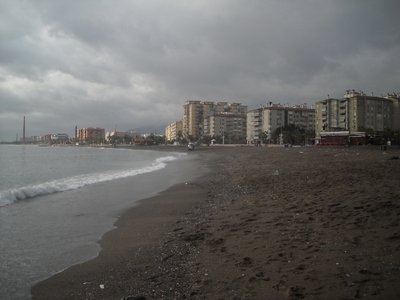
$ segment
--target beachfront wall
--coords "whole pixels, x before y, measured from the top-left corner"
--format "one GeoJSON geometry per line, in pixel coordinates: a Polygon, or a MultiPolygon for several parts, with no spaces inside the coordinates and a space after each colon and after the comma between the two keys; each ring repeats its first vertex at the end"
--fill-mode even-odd
{"type": "Polygon", "coordinates": [[[365,132],[361,132],[351,133],[348,131],[341,131],[337,132],[321,132],[320,134],[320,138],[317,139],[317,144],[322,145],[342,146],[347,145],[365,145],[367,141],[367,137],[365,132]]]}
{"type": "Polygon", "coordinates": [[[326,136],[322,137],[321,135],[321,140],[320,144],[323,145],[347,145],[348,141],[348,137],[342,136],[326,136]]]}
{"type": "Polygon", "coordinates": [[[354,136],[350,135],[350,145],[365,145],[367,142],[367,137],[365,133],[363,136],[354,136]]]}

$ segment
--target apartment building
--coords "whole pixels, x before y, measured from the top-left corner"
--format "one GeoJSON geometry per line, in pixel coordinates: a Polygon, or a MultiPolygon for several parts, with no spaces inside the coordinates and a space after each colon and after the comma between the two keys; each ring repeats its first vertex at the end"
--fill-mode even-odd
{"type": "Polygon", "coordinates": [[[316,119],[315,126],[316,136],[319,137],[322,132],[348,131],[351,133],[368,130],[372,130],[380,133],[386,129],[400,129],[399,112],[399,98],[395,93],[384,97],[369,96],[360,91],[351,90],[347,90],[345,95],[340,99],[335,99],[331,98],[322,100],[316,102],[316,119]]]}
{"type": "Polygon", "coordinates": [[[258,108],[250,111],[247,113],[246,136],[247,142],[250,143],[256,141],[260,139],[260,133],[265,132],[265,130],[263,130],[263,110],[262,108],[258,108]]]}
{"type": "Polygon", "coordinates": [[[330,98],[316,102],[316,124],[315,122],[316,129],[316,133],[323,131],[341,131],[348,130],[348,101],[345,99],[336,99],[330,98]]]}
{"type": "Polygon", "coordinates": [[[187,101],[185,105],[183,106],[184,110],[183,119],[183,136],[186,138],[192,137],[194,139],[200,138],[200,127],[202,123],[203,119],[203,113],[204,107],[201,101],[187,101]]]}
{"type": "Polygon", "coordinates": [[[388,93],[384,98],[388,99],[392,101],[393,113],[393,129],[396,130],[400,130],[400,94],[396,93],[388,93]]]}
{"type": "Polygon", "coordinates": [[[50,138],[52,143],[62,143],[60,144],[67,143],[69,141],[69,137],[68,134],[64,133],[59,133],[55,134],[51,134],[51,136],[50,138]]]}
{"type": "Polygon", "coordinates": [[[208,116],[204,119],[204,134],[213,137],[222,137],[222,144],[240,144],[246,142],[246,117],[244,114],[228,112],[219,112],[217,113],[213,113],[208,116]]]}
{"type": "Polygon", "coordinates": [[[182,128],[184,137],[196,140],[204,135],[215,136],[223,136],[230,137],[230,141],[233,143],[235,141],[244,140],[246,135],[246,119],[247,107],[239,103],[218,102],[206,101],[187,101],[184,107],[184,112],[182,128]]]}
{"type": "Polygon", "coordinates": [[[305,104],[301,105],[284,105],[271,103],[254,110],[247,112],[247,141],[250,143],[256,140],[258,140],[261,133],[267,133],[269,136],[279,128],[294,125],[303,128],[308,131],[310,130],[314,130],[315,126],[315,109],[309,107],[305,104]]]}
{"type": "Polygon", "coordinates": [[[170,142],[174,141],[177,141],[180,136],[182,136],[183,130],[183,122],[181,121],[175,121],[167,126],[165,129],[165,131],[166,141],[170,142]]]}
{"type": "Polygon", "coordinates": [[[105,139],[105,129],[103,128],[95,128],[89,127],[91,128],[81,128],[77,129],[77,137],[79,142],[90,143],[100,143],[104,141],[105,139]]]}

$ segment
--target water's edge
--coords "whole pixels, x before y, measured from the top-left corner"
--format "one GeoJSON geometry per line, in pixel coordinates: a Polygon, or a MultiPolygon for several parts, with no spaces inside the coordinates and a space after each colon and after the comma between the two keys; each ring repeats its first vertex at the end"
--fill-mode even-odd
{"type": "MultiPolygon", "coordinates": [[[[115,223],[132,209],[141,205],[145,205],[146,201],[147,200],[163,193],[170,189],[174,186],[183,183],[193,181],[200,177],[205,175],[209,170],[204,164],[201,164],[199,155],[192,154],[191,157],[182,161],[173,161],[169,163],[165,169],[160,170],[155,173],[143,174],[149,181],[154,176],[168,176],[168,182],[166,185],[139,195],[134,197],[134,202],[128,207],[123,208],[113,219],[112,226],[102,233],[98,240],[94,243],[97,249],[95,254],[73,263],[68,266],[38,280],[32,284],[31,289],[35,286],[58,274],[62,273],[70,268],[74,266],[79,265],[97,258],[102,250],[101,243],[104,236],[117,228],[115,223]],[[173,179],[173,174],[182,171],[180,175],[173,179]]],[[[127,182],[129,178],[119,179],[112,183],[118,183],[127,182]]],[[[92,188],[96,188],[94,185],[92,188]]],[[[132,198],[132,195],[128,196],[132,198]]]]}

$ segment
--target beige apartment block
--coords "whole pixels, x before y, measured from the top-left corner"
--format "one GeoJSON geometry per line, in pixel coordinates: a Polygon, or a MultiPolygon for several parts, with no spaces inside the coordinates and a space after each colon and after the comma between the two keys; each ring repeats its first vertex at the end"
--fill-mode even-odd
{"type": "Polygon", "coordinates": [[[186,138],[192,137],[190,138],[196,139],[200,137],[200,125],[202,124],[203,116],[203,104],[199,101],[187,101],[185,105],[183,106],[184,110],[183,119],[183,136],[186,138]]]}
{"type": "Polygon", "coordinates": [[[270,102],[269,104],[254,110],[247,112],[247,141],[252,142],[259,139],[259,135],[264,132],[270,135],[278,129],[278,128],[293,125],[303,128],[306,130],[314,130],[315,126],[315,109],[307,106],[306,104],[302,105],[283,105],[270,102]]]}
{"type": "Polygon", "coordinates": [[[81,128],[77,129],[77,137],[79,141],[79,142],[94,143],[100,143],[104,141],[105,139],[105,129],[103,128],[95,128],[89,127],[91,128],[81,128]]]}
{"type": "Polygon", "coordinates": [[[217,112],[210,115],[204,119],[204,133],[209,136],[214,137],[222,137],[222,144],[241,144],[246,142],[246,114],[227,112],[217,112]]]}
{"type": "Polygon", "coordinates": [[[175,121],[167,126],[165,129],[165,131],[166,141],[170,142],[177,141],[182,134],[183,132],[183,122],[181,121],[175,121]]]}
{"type": "Polygon", "coordinates": [[[231,141],[236,141],[245,138],[246,134],[246,119],[247,107],[239,103],[218,102],[206,101],[187,101],[183,107],[184,108],[183,123],[183,137],[193,140],[197,140],[205,135],[212,136],[217,135],[221,135],[229,136],[231,141]]]}
{"type": "Polygon", "coordinates": [[[335,99],[331,98],[322,100],[316,102],[316,119],[315,126],[316,136],[319,137],[321,132],[347,131],[352,132],[360,132],[370,130],[381,132],[387,129],[392,129],[396,130],[400,129],[399,113],[399,97],[396,95],[389,95],[386,97],[369,96],[362,92],[358,92],[354,90],[347,90],[342,99],[335,99]]]}

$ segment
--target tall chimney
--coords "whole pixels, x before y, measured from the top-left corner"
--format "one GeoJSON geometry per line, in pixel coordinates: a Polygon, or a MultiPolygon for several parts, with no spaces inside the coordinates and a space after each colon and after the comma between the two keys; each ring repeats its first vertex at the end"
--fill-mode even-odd
{"type": "Polygon", "coordinates": [[[24,115],[23,122],[23,138],[22,141],[24,145],[25,143],[25,138],[26,140],[25,131],[25,117],[24,115]]]}

